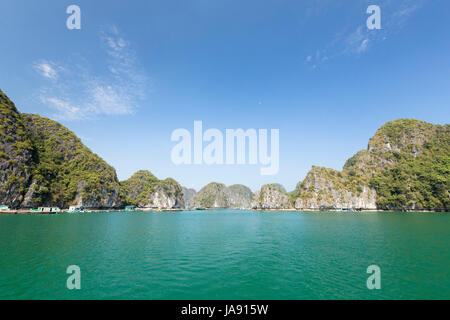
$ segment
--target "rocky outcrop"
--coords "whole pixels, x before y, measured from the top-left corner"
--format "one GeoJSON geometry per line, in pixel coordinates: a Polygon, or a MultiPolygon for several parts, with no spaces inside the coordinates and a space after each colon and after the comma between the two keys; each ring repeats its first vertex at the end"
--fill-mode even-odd
{"type": "Polygon", "coordinates": [[[199,191],[194,198],[194,207],[219,208],[248,209],[250,209],[253,195],[250,189],[242,185],[235,185],[228,187],[220,183],[210,183],[199,191]]]}
{"type": "Polygon", "coordinates": [[[255,192],[254,197],[252,204],[252,208],[256,210],[268,210],[283,209],[294,209],[291,203],[288,195],[285,190],[281,185],[277,184],[269,184],[263,186],[260,191],[255,192]]]}
{"type": "Polygon", "coordinates": [[[251,190],[247,187],[243,185],[237,184],[236,185],[232,185],[228,187],[229,193],[229,207],[235,209],[250,209],[253,197],[253,194],[251,190]]]}
{"type": "Polygon", "coordinates": [[[199,206],[211,208],[319,210],[323,209],[404,210],[427,210],[448,211],[450,207],[450,174],[449,165],[450,143],[450,125],[436,125],[412,119],[402,119],[385,123],[370,140],[367,149],[359,152],[348,160],[341,171],[314,166],[304,180],[298,184],[294,192],[288,194],[282,186],[275,184],[263,186],[254,196],[249,188],[241,185],[228,186],[218,183],[211,183],[195,194],[194,190],[184,189],[173,179],[160,180],[147,171],[140,171],[128,180],[119,184],[114,168],[83,145],[73,132],[56,122],[36,115],[21,114],[5,94],[0,90],[0,204],[14,208],[34,208],[40,206],[56,206],[63,208],[76,204],[95,209],[119,208],[127,204],[148,208],[176,209],[186,207],[191,208],[199,206]]]}
{"type": "Polygon", "coordinates": [[[33,147],[23,122],[21,115],[13,104],[4,93],[0,89],[0,204],[7,205],[12,208],[19,208],[24,199],[25,195],[25,191],[31,182],[31,177],[33,162],[33,147]]]}
{"type": "Polygon", "coordinates": [[[229,208],[229,191],[225,184],[217,183],[213,182],[204,187],[195,195],[194,200],[194,207],[218,208],[229,208]]]}
{"type": "Polygon", "coordinates": [[[64,208],[74,204],[79,204],[89,208],[115,208],[120,206],[119,195],[119,183],[114,169],[83,145],[73,132],[56,122],[36,115],[24,114],[19,113],[12,102],[0,90],[0,169],[0,203],[8,205],[13,208],[32,208],[40,206],[56,206],[64,208]]]}
{"type": "Polygon", "coordinates": [[[412,119],[402,119],[387,123],[379,129],[375,135],[370,139],[367,150],[360,151],[346,162],[342,171],[318,167],[313,167],[304,180],[298,184],[296,190],[292,195],[295,208],[299,210],[306,209],[314,210],[323,209],[402,210],[430,210],[447,211],[450,206],[449,194],[450,184],[450,177],[448,168],[450,149],[450,125],[436,125],[412,119]]]}
{"type": "Polygon", "coordinates": [[[149,197],[149,203],[144,207],[149,208],[174,209],[184,209],[185,205],[184,202],[182,189],[180,185],[174,180],[169,178],[165,180],[160,181],[157,187],[155,192],[149,197]]]}
{"type": "Polygon", "coordinates": [[[30,208],[38,206],[57,206],[63,208],[76,204],[89,208],[101,209],[105,208],[119,208],[121,204],[119,197],[119,182],[114,168],[109,165],[102,159],[87,148],[75,134],[57,122],[33,114],[21,114],[34,148],[33,158],[34,162],[32,173],[32,182],[26,192],[25,201],[21,204],[21,208],[30,208]]]}
{"type": "Polygon", "coordinates": [[[195,208],[194,203],[194,198],[197,192],[193,189],[182,187],[183,193],[183,198],[186,210],[191,210],[195,208]]]}
{"type": "Polygon", "coordinates": [[[83,180],[81,180],[78,185],[75,204],[87,208],[107,209],[118,208],[122,207],[122,202],[119,198],[119,194],[120,188],[116,181],[112,184],[108,182],[102,184],[99,190],[99,193],[87,193],[86,190],[90,188],[89,183],[83,180]]]}
{"type": "Polygon", "coordinates": [[[128,205],[133,205],[147,209],[181,209],[185,207],[182,187],[174,180],[170,178],[165,180],[158,180],[151,172],[142,170],[137,172],[128,180],[121,182],[121,199],[128,205]]]}
{"type": "Polygon", "coordinates": [[[345,173],[340,172],[330,169],[314,166],[302,183],[298,185],[297,190],[301,195],[295,199],[294,207],[298,210],[305,210],[303,209],[314,210],[341,209],[357,209],[361,208],[367,210],[377,209],[376,202],[376,191],[364,185],[358,185],[353,189],[350,185],[345,173]]]}

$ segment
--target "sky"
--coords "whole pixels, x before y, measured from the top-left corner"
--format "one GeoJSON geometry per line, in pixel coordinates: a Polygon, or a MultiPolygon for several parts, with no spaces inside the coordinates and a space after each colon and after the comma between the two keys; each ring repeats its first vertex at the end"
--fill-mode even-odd
{"type": "Polygon", "coordinates": [[[414,118],[438,124],[448,124],[450,119],[450,2],[443,0],[351,0],[265,1],[203,0],[128,1],[2,0],[0,4],[0,87],[14,102],[22,113],[36,113],[60,122],[74,132],[91,149],[115,168],[120,180],[128,179],[137,170],[149,170],[159,178],[172,177],[187,187],[199,189],[211,181],[247,185],[254,191],[268,183],[280,183],[292,191],[314,165],[341,170],[346,160],[360,150],[367,148],[368,141],[385,122],[401,118],[414,118]],[[193,133],[195,121],[202,121],[204,130],[216,128],[225,134],[226,129],[279,129],[279,170],[276,175],[260,175],[261,165],[175,165],[170,157],[176,142],[170,141],[174,130],[183,128],[193,133]],[[71,30],[66,27],[66,8],[75,4],[81,9],[81,30],[71,30]],[[368,30],[366,23],[370,15],[366,11],[369,5],[379,5],[381,12],[381,29],[368,30]]]}

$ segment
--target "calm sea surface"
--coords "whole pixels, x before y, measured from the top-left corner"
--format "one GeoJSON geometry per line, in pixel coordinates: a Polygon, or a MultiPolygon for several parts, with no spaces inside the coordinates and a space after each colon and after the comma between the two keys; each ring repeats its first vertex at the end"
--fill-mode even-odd
{"type": "Polygon", "coordinates": [[[413,214],[399,213],[334,213],[256,212],[218,210],[175,213],[108,213],[12,216],[0,216],[0,299],[387,299],[450,299],[450,214],[440,213],[413,214]],[[68,265],[78,265],[81,269],[82,290],[69,291],[66,287],[68,265]],[[374,264],[381,268],[381,290],[367,290],[367,267],[374,264]]]}

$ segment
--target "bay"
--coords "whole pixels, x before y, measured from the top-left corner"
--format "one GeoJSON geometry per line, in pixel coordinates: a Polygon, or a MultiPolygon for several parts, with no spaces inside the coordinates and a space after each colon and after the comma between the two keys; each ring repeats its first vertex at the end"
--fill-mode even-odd
{"type": "Polygon", "coordinates": [[[446,213],[402,213],[384,212],[362,213],[319,212],[260,212],[228,210],[155,213],[125,213],[121,212],[49,215],[0,216],[0,299],[253,299],[450,299],[450,215],[446,213]],[[66,268],[75,264],[81,268],[81,290],[68,290],[66,268]],[[365,284],[369,276],[366,272],[369,265],[378,265],[381,270],[381,290],[369,290],[365,284]]]}

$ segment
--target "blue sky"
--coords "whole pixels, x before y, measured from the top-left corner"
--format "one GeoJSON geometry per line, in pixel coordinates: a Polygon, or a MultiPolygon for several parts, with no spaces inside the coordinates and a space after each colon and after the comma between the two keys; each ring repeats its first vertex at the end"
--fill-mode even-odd
{"type": "Polygon", "coordinates": [[[0,88],[8,94],[22,112],[36,113],[59,121],[72,130],[94,151],[115,167],[121,181],[141,169],[148,169],[160,178],[173,177],[185,186],[198,189],[213,180],[227,184],[242,183],[255,190],[265,183],[279,182],[291,191],[313,165],[341,169],[346,160],[359,150],[366,148],[369,139],[384,122],[400,118],[415,118],[439,124],[450,123],[450,98],[450,3],[444,0],[320,1],[224,1],[208,0],[124,1],[2,0],[0,4],[0,88]],[[174,144],[169,138],[175,129],[186,128],[192,132],[194,120],[201,120],[205,129],[280,129],[280,170],[276,176],[260,176],[260,166],[174,165],[170,157],[174,144]],[[66,8],[73,3],[81,7],[82,30],[66,29],[66,8]],[[366,8],[373,4],[381,7],[382,30],[368,30],[366,8]]]}

